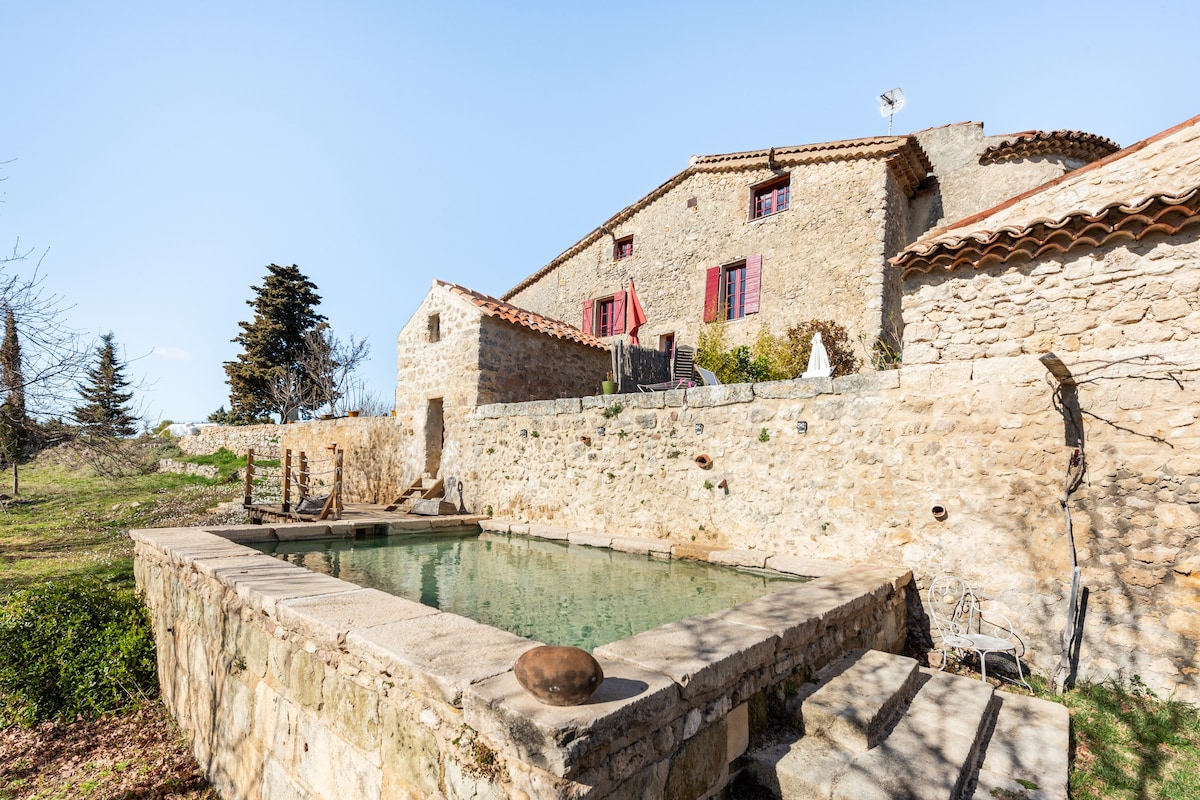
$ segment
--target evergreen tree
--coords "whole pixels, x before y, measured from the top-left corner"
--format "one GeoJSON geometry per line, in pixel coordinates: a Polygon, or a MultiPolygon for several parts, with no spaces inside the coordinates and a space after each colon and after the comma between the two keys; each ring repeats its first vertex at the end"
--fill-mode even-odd
{"type": "Polygon", "coordinates": [[[3,340],[0,344],[0,390],[5,398],[0,405],[0,462],[12,465],[14,494],[19,491],[17,464],[25,453],[29,438],[30,426],[26,412],[24,379],[15,312],[9,307],[5,313],[5,327],[3,340]]]}
{"type": "Polygon", "coordinates": [[[116,356],[112,332],[101,336],[101,345],[96,349],[97,360],[96,365],[88,371],[88,383],[76,386],[84,403],[73,410],[73,417],[87,436],[113,438],[136,434],[138,417],[134,415],[128,404],[133,396],[133,391],[126,391],[130,384],[123,374],[125,366],[116,356]]]}
{"type": "Polygon", "coordinates": [[[307,334],[325,328],[325,317],[314,310],[320,301],[315,284],[302,274],[296,265],[282,266],[271,264],[262,286],[251,286],[257,296],[246,302],[255,310],[251,322],[239,322],[242,331],[233,341],[244,348],[236,360],[224,364],[230,391],[230,419],[241,424],[263,421],[268,414],[275,413],[283,420],[294,410],[306,415],[321,404],[313,380],[304,367],[308,355],[307,334]]]}

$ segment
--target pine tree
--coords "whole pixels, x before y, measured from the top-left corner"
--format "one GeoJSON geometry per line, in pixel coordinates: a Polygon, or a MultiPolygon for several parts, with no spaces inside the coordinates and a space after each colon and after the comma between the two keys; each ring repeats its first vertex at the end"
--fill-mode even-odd
{"type": "Polygon", "coordinates": [[[133,391],[126,391],[130,384],[123,374],[125,365],[117,359],[113,340],[115,336],[110,332],[101,337],[101,345],[96,349],[97,361],[96,366],[88,370],[88,383],[76,386],[85,403],[74,409],[73,416],[86,436],[113,438],[136,434],[138,417],[133,414],[129,404],[133,396],[133,391]]]}
{"type": "Polygon", "coordinates": [[[305,415],[322,403],[315,399],[319,393],[304,367],[308,348],[305,338],[311,331],[325,329],[325,317],[314,310],[320,301],[315,284],[302,274],[296,265],[282,266],[271,264],[262,286],[251,286],[257,296],[246,302],[255,310],[251,322],[239,322],[242,331],[233,341],[244,348],[236,360],[224,364],[230,391],[230,419],[243,424],[262,421],[271,413],[278,414],[282,422],[293,410],[305,415]]]}
{"type": "Polygon", "coordinates": [[[24,379],[15,312],[9,307],[5,313],[5,327],[3,340],[0,344],[0,391],[5,396],[0,408],[0,461],[11,465],[13,470],[13,490],[15,495],[19,491],[18,464],[25,452],[29,437],[29,420],[26,413],[24,379]]]}

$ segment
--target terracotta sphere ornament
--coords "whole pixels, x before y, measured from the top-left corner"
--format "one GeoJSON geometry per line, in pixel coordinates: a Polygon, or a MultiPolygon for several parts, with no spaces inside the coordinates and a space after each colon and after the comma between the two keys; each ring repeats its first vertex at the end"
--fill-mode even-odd
{"type": "Polygon", "coordinates": [[[514,673],[518,683],[536,699],[544,704],[556,706],[570,706],[582,704],[588,700],[604,680],[603,670],[594,657],[582,648],[565,646],[538,646],[522,654],[514,664],[514,673]]]}

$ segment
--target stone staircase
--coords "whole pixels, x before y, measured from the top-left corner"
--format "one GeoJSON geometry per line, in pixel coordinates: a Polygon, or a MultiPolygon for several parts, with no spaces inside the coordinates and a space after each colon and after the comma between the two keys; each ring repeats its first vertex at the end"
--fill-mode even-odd
{"type": "Polygon", "coordinates": [[[749,752],[741,779],[742,795],[806,800],[1066,800],[1070,716],[1063,705],[998,691],[980,680],[920,668],[914,659],[875,651],[850,652],[820,671],[815,682],[789,701],[787,710],[801,733],[780,737],[749,752]]]}

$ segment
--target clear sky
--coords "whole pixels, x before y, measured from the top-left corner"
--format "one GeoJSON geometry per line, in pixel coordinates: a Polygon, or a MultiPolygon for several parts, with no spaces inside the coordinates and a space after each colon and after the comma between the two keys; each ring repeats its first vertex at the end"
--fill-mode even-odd
{"type": "Polygon", "coordinates": [[[436,277],[499,296],[613,214],[686,166],[690,156],[885,134],[876,96],[899,85],[909,100],[894,122],[896,134],[964,120],[984,121],[987,134],[1067,128],[1095,132],[1127,145],[1200,113],[1200,84],[1194,76],[1200,2],[895,3],[533,2],[23,2],[0,0],[0,161],[5,160],[0,245],[49,249],[42,264],[48,285],[66,299],[70,324],[92,335],[112,330],[131,363],[129,374],[152,387],[140,396],[150,419],[201,420],[229,399],[222,364],[238,354],[232,340],[269,263],[295,264],[319,286],[323,311],[338,334],[369,338],[373,355],[362,373],[372,391],[389,400],[394,388],[396,335],[436,277]]]}

